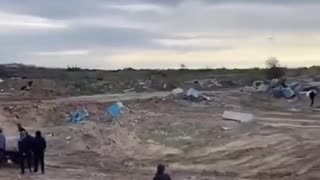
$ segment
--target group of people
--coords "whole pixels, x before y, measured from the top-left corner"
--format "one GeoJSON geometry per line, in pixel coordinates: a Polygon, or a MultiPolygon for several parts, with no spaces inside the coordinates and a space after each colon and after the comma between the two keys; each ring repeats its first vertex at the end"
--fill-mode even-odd
{"type": "MultiPolygon", "coordinates": [[[[30,173],[37,173],[38,171],[39,163],[41,167],[41,173],[43,174],[45,173],[45,169],[44,158],[46,147],[46,141],[42,136],[41,132],[37,130],[34,137],[27,132],[22,126],[21,124],[17,124],[17,128],[20,136],[18,142],[18,151],[20,162],[21,175],[25,173],[25,164],[27,161],[27,166],[29,170],[30,173]]],[[[6,139],[4,134],[3,133],[1,128],[0,130],[0,167],[1,167],[4,160],[5,160],[6,144],[6,139]]]]}

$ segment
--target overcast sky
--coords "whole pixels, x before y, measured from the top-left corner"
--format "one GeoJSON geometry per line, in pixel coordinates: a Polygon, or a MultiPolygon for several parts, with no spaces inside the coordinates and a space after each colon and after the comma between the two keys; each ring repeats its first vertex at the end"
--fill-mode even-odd
{"type": "Polygon", "coordinates": [[[277,57],[284,66],[303,66],[320,65],[320,0],[314,0],[24,0],[0,0],[0,63],[11,63],[16,62],[43,66],[60,67],[75,66],[91,68],[114,69],[127,67],[140,68],[178,68],[182,63],[191,68],[248,67],[264,66],[265,60],[269,57],[277,57]]]}

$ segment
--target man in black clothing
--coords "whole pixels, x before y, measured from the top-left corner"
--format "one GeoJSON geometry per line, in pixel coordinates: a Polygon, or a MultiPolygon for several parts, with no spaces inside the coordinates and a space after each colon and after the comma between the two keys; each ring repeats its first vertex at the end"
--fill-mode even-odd
{"type": "Polygon", "coordinates": [[[20,138],[18,144],[20,158],[20,162],[21,174],[24,174],[25,172],[25,160],[27,160],[27,162],[28,168],[30,173],[32,173],[32,168],[31,164],[32,158],[33,137],[29,135],[28,134],[26,131],[21,131],[20,134],[20,138]]]}
{"type": "Polygon", "coordinates": [[[36,173],[38,170],[38,166],[40,162],[41,167],[41,171],[43,175],[45,170],[44,165],[44,156],[46,147],[46,143],[45,139],[41,136],[41,132],[39,131],[37,131],[35,136],[33,144],[34,160],[34,172],[36,173]]]}
{"type": "Polygon", "coordinates": [[[152,179],[155,180],[171,180],[170,176],[168,174],[164,173],[165,169],[165,166],[161,164],[159,164],[157,168],[157,172],[154,178],[152,179]]]}
{"type": "Polygon", "coordinates": [[[314,105],[314,101],[316,96],[317,95],[316,90],[312,90],[309,94],[310,99],[311,103],[310,106],[312,107],[314,105]]]}
{"type": "Polygon", "coordinates": [[[2,128],[0,128],[0,168],[2,168],[3,163],[5,160],[6,142],[6,138],[4,134],[3,133],[2,128]]]}

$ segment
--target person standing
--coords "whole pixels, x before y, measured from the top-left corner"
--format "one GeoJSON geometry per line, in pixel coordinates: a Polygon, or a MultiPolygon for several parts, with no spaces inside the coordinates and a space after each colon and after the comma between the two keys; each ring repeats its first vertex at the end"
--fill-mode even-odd
{"type": "Polygon", "coordinates": [[[44,174],[45,170],[44,158],[46,147],[46,141],[42,136],[40,131],[37,131],[35,134],[34,143],[33,141],[34,162],[34,172],[37,173],[39,164],[40,162],[41,169],[41,173],[44,174]]]}
{"type": "Polygon", "coordinates": [[[309,93],[310,100],[311,102],[310,106],[312,107],[314,105],[314,101],[317,94],[317,91],[315,90],[311,90],[309,93]]]}
{"type": "Polygon", "coordinates": [[[165,172],[165,166],[161,164],[159,164],[157,168],[157,172],[154,178],[152,179],[155,180],[171,180],[171,177],[167,174],[165,172]]]}
{"type": "Polygon", "coordinates": [[[32,158],[32,145],[33,141],[31,136],[25,131],[21,131],[20,134],[20,138],[18,142],[19,153],[20,157],[20,162],[21,174],[24,174],[25,172],[25,161],[27,161],[28,168],[30,173],[32,173],[32,168],[31,164],[32,158]]]}
{"type": "Polygon", "coordinates": [[[4,133],[3,135],[3,131],[1,127],[0,130],[0,167],[1,169],[5,160],[6,144],[6,139],[4,133]]]}

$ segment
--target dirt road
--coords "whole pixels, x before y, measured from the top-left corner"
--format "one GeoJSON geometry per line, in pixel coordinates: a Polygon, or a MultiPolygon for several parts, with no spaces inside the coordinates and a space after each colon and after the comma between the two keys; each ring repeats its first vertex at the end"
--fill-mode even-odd
{"type": "MultiPolygon", "coordinates": [[[[45,180],[84,179],[145,180],[152,179],[154,168],[158,163],[165,163],[174,180],[229,180],[233,179],[250,180],[268,180],[272,179],[281,180],[298,180],[319,179],[320,161],[318,154],[320,146],[319,120],[320,113],[312,111],[303,100],[292,103],[285,100],[279,100],[257,97],[235,91],[223,91],[211,94],[215,100],[211,102],[193,103],[179,99],[165,98],[171,92],[143,93],[138,94],[134,93],[117,95],[101,95],[44,100],[35,107],[31,104],[21,101],[11,106],[22,106],[17,114],[32,132],[37,127],[46,133],[49,146],[46,159],[48,170],[46,176],[32,175],[25,175],[22,179],[41,179],[45,180]],[[74,102],[84,102],[90,114],[90,118],[83,125],[71,124],[65,121],[58,123],[52,123],[59,117],[47,118],[63,110],[68,111],[74,102]],[[106,122],[101,116],[106,105],[114,101],[126,101],[126,105],[132,107],[132,112],[126,112],[113,123],[106,122]],[[221,116],[224,110],[228,110],[253,113],[256,117],[254,123],[245,124],[223,120],[221,116]],[[160,100],[148,99],[159,96],[160,100]],[[65,140],[68,136],[72,137],[70,141],[65,140]],[[296,106],[293,112],[292,105],[296,106]]],[[[0,173],[0,179],[17,179],[17,169],[8,169],[0,173]]],[[[8,112],[4,112],[1,122],[12,122],[12,118],[8,112]]],[[[10,104],[1,104],[6,107],[10,104]]]]}

